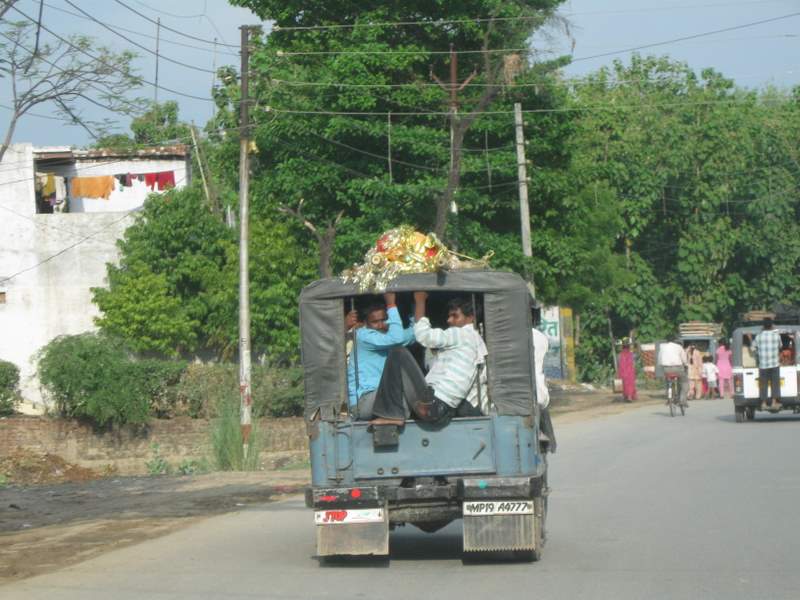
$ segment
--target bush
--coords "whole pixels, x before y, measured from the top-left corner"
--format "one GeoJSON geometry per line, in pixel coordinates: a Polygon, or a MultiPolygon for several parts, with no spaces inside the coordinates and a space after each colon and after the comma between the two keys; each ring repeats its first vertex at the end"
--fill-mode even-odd
{"type": "Polygon", "coordinates": [[[88,420],[98,426],[146,423],[151,415],[161,410],[170,383],[176,383],[186,363],[151,359],[138,361],[120,341],[95,333],[58,337],[41,349],[38,358],[38,369],[40,381],[54,401],[56,409],[61,415],[88,420]]]}
{"type": "MultiPolygon", "coordinates": [[[[184,409],[188,415],[197,418],[209,418],[221,415],[221,405],[227,403],[237,404],[240,399],[238,365],[227,363],[220,364],[192,364],[187,367],[182,376],[176,392],[176,404],[184,409]]],[[[302,369],[297,367],[283,368],[253,366],[252,373],[253,417],[265,416],[280,417],[302,415],[304,392],[303,393],[302,369]]]]}
{"type": "Polygon", "coordinates": [[[12,414],[19,399],[19,395],[18,386],[20,377],[18,367],[14,364],[10,362],[0,360],[0,415],[5,415],[12,414]]]}

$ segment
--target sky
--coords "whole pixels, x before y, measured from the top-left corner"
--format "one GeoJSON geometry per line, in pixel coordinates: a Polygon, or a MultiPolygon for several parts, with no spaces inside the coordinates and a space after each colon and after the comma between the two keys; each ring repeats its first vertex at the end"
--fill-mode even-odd
{"type": "MultiPolygon", "coordinates": [[[[143,77],[151,82],[155,79],[155,57],[132,42],[155,51],[156,24],[148,20],[161,19],[160,53],[165,57],[194,66],[195,70],[160,59],[159,84],[208,100],[181,98],[161,89],[158,100],[178,99],[181,119],[204,125],[212,114],[211,91],[213,66],[238,65],[239,25],[261,23],[249,10],[231,6],[224,0],[172,0],[168,3],[150,0],[70,0],[106,26],[93,22],[64,0],[44,0],[43,25],[58,35],[85,34],[116,50],[133,49],[140,55],[134,63],[143,77]],[[198,38],[189,40],[177,31],[198,38]]],[[[556,31],[549,45],[555,53],[569,53],[574,40],[573,63],[565,69],[565,75],[578,77],[619,59],[626,60],[631,54],[621,50],[800,13],[800,0],[565,0],[560,12],[568,20],[571,37],[556,31]],[[610,53],[600,58],[587,57],[610,53]]],[[[792,17],[685,41],[674,42],[639,51],[643,54],[665,55],[687,62],[693,69],[714,68],[741,86],[755,88],[771,84],[786,88],[800,84],[800,14],[792,17]]],[[[82,147],[92,142],[85,130],[42,117],[52,115],[52,108],[44,104],[19,120],[13,142],[30,142],[38,146],[67,145],[82,147]]],[[[39,0],[19,0],[15,7],[35,19],[39,9],[39,0]]],[[[0,85],[0,105],[9,106],[9,86],[0,85]]],[[[137,95],[154,99],[155,87],[145,84],[137,95]]],[[[9,110],[0,107],[0,130],[4,133],[9,110]]],[[[6,15],[5,20],[25,20],[24,16],[12,9],[6,15]]],[[[121,119],[119,132],[128,133],[128,119],[121,119]]],[[[54,39],[45,30],[43,40],[54,39]]],[[[87,115],[98,116],[88,108],[87,115]]]]}

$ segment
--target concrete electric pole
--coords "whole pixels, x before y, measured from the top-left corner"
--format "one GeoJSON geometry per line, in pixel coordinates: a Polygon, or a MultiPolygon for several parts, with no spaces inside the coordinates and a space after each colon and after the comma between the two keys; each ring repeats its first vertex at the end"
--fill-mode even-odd
{"type": "MultiPolygon", "coordinates": [[[[520,103],[514,103],[514,109],[516,140],[516,151],[518,171],[518,183],[520,207],[520,212],[522,247],[524,256],[528,258],[532,257],[529,204],[528,199],[527,175],[522,111],[520,103]]],[[[535,291],[533,280],[533,274],[529,273],[529,278],[532,291],[535,291]]]]}
{"type": "Polygon", "coordinates": [[[251,354],[250,325],[249,274],[249,201],[248,195],[249,181],[249,99],[248,95],[249,69],[249,26],[241,26],[241,87],[240,110],[240,161],[239,184],[239,218],[240,222],[239,257],[240,262],[239,291],[239,334],[240,388],[240,418],[244,457],[247,458],[252,425],[251,354]]]}

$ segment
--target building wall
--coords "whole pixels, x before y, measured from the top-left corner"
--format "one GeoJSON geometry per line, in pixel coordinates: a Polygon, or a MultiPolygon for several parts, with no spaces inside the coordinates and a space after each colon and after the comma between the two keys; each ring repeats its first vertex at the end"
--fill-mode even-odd
{"type": "MultiPolygon", "coordinates": [[[[14,362],[21,369],[21,387],[25,401],[22,409],[27,412],[40,412],[45,404],[35,376],[35,355],[41,347],[59,335],[83,333],[94,329],[94,318],[99,314],[91,299],[91,288],[106,285],[106,263],[118,261],[118,251],[115,243],[133,221],[135,215],[124,212],[95,212],[52,214],[37,214],[35,205],[33,148],[28,143],[10,147],[0,166],[0,292],[5,292],[6,304],[0,304],[0,359],[14,362]],[[11,281],[2,281],[13,275],[11,281]]],[[[162,170],[162,161],[136,160],[136,168],[153,171],[162,170]]]]}

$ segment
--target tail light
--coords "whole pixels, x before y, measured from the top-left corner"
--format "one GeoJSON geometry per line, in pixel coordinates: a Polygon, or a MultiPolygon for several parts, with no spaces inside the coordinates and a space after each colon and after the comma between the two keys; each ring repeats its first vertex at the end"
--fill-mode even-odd
{"type": "MultiPolygon", "coordinates": [[[[734,374],[733,380],[734,388],[734,394],[743,394],[743,374],[734,374]]],[[[800,381],[800,374],[797,375],[800,381]]]]}

